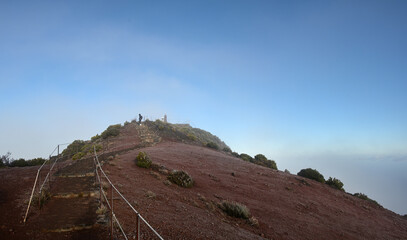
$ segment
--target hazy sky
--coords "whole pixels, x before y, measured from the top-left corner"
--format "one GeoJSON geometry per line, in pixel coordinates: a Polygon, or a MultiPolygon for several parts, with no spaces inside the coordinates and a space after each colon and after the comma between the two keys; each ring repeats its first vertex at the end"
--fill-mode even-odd
{"type": "Polygon", "coordinates": [[[70,142],[76,139],[87,139],[101,132],[109,125],[134,119],[140,113],[154,119],[167,114],[170,122],[189,123],[193,126],[208,130],[221,138],[235,151],[251,154],[264,153],[269,159],[275,159],[280,169],[288,168],[293,174],[306,167],[316,168],[327,178],[331,176],[340,178],[349,192],[363,192],[392,210],[403,214],[407,213],[407,105],[407,1],[379,1],[204,1],[41,1],[0,1],[0,155],[10,151],[14,158],[46,157],[58,143],[70,142]]]}

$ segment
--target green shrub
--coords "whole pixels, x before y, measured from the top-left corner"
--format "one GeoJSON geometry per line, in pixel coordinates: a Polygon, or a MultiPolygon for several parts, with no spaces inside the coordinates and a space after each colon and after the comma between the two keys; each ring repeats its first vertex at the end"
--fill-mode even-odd
{"type": "Polygon", "coordinates": [[[81,159],[84,155],[85,157],[86,153],[80,152],[76,153],[72,158],[72,160],[76,160],[81,159]]]}
{"type": "Polygon", "coordinates": [[[323,183],[325,183],[325,180],[322,174],[320,174],[317,170],[309,168],[305,169],[302,169],[299,173],[298,171],[297,175],[300,176],[307,178],[323,183]]]}
{"type": "Polygon", "coordinates": [[[96,152],[98,152],[103,149],[102,145],[98,144],[94,146],[96,147],[95,148],[96,152]]]}
{"type": "Polygon", "coordinates": [[[234,157],[239,158],[240,156],[237,152],[233,152],[231,153],[234,157]]]}
{"type": "Polygon", "coordinates": [[[329,177],[329,178],[325,183],[331,187],[342,191],[345,191],[343,187],[344,185],[340,180],[335,178],[329,177]]]}
{"type": "Polygon", "coordinates": [[[148,156],[145,152],[139,152],[139,153],[135,160],[137,166],[139,167],[146,168],[150,168],[150,167],[152,163],[152,162],[148,156]]]}
{"type": "Polygon", "coordinates": [[[152,121],[146,120],[145,125],[151,130],[157,133],[161,138],[168,139],[178,141],[183,141],[190,142],[192,141],[199,145],[200,144],[204,146],[208,143],[212,142],[218,145],[218,149],[222,149],[227,146],[227,145],[216,136],[206,131],[196,128],[191,127],[189,124],[176,124],[166,123],[160,120],[152,121]]]}
{"type": "Polygon", "coordinates": [[[174,170],[169,174],[168,179],[169,180],[175,184],[182,187],[188,188],[193,186],[194,182],[191,176],[186,172],[181,170],[181,171],[174,170]]]}
{"type": "Polygon", "coordinates": [[[12,161],[13,162],[10,162],[9,166],[12,167],[23,167],[28,166],[26,161],[24,160],[26,159],[21,158],[20,159],[12,161]]]}
{"type": "Polygon", "coordinates": [[[352,195],[354,196],[364,200],[371,202],[379,206],[381,206],[378,202],[370,198],[366,195],[362,193],[356,193],[352,195]]]}
{"type": "Polygon", "coordinates": [[[232,153],[232,151],[229,147],[225,147],[224,146],[223,151],[228,153],[232,153]]]}
{"type": "Polygon", "coordinates": [[[101,138],[101,135],[98,134],[96,135],[92,137],[91,138],[92,143],[93,142],[101,138]]]}
{"type": "Polygon", "coordinates": [[[62,154],[65,156],[71,156],[81,151],[82,147],[86,144],[85,141],[81,140],[74,140],[70,145],[69,144],[67,148],[63,150],[62,154]]]}
{"type": "Polygon", "coordinates": [[[253,160],[252,158],[252,162],[256,164],[270,168],[277,170],[277,166],[275,161],[274,160],[270,160],[266,158],[263,154],[257,154],[253,160]]]}
{"type": "Polygon", "coordinates": [[[206,147],[213,148],[211,149],[219,150],[219,146],[215,143],[213,142],[208,142],[206,145],[206,147]]]}
{"type": "Polygon", "coordinates": [[[117,124],[115,125],[111,125],[103,132],[102,132],[101,136],[104,140],[105,139],[109,137],[111,137],[118,136],[120,133],[121,124],[117,124]]]}
{"type": "Polygon", "coordinates": [[[30,160],[26,160],[22,158],[20,158],[20,159],[9,162],[8,166],[11,167],[22,167],[31,166],[42,165],[46,160],[47,159],[41,158],[35,158],[30,160]]]}
{"type": "Polygon", "coordinates": [[[197,141],[197,137],[192,133],[188,133],[187,136],[190,140],[195,141],[197,141]]]}
{"type": "Polygon", "coordinates": [[[250,212],[248,208],[244,205],[236,202],[226,201],[224,200],[218,205],[220,209],[230,216],[238,218],[248,219],[250,215],[250,212]]]}
{"type": "Polygon", "coordinates": [[[246,161],[253,162],[253,159],[250,155],[243,153],[242,154],[241,153],[239,157],[243,160],[246,161]]]}

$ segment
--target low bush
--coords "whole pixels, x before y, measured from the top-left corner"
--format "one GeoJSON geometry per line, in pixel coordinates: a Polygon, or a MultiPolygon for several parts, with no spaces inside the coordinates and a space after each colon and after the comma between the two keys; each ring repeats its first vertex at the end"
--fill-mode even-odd
{"type": "Polygon", "coordinates": [[[104,140],[105,139],[109,137],[111,137],[118,136],[120,133],[121,124],[117,124],[115,125],[111,125],[103,132],[102,132],[101,136],[104,140]]]}
{"type": "Polygon", "coordinates": [[[72,160],[76,160],[80,159],[84,156],[86,155],[86,154],[82,152],[79,152],[75,154],[72,158],[72,160]]]}
{"type": "Polygon", "coordinates": [[[248,208],[244,205],[236,202],[230,201],[226,201],[224,200],[218,205],[220,209],[230,216],[238,218],[248,219],[250,216],[250,212],[248,208]]]}
{"type": "MultiPolygon", "coordinates": [[[[259,165],[273,169],[277,170],[277,165],[275,161],[267,159],[263,154],[257,154],[254,158],[247,154],[243,153],[238,156],[243,160],[246,161],[259,165]]],[[[235,155],[233,152],[232,155],[235,155]]]]}
{"type": "Polygon", "coordinates": [[[232,152],[232,154],[231,152],[232,156],[239,158],[241,156],[236,152],[232,152]]]}
{"type": "Polygon", "coordinates": [[[102,145],[98,144],[94,146],[96,147],[95,148],[96,152],[98,152],[103,149],[102,145]]]}
{"type": "Polygon", "coordinates": [[[192,133],[188,133],[187,136],[190,140],[195,141],[197,141],[198,140],[196,136],[192,133]]]}
{"type": "Polygon", "coordinates": [[[139,153],[135,160],[137,166],[139,167],[146,168],[150,168],[150,167],[152,163],[152,162],[149,157],[145,152],[139,152],[139,153]]]}
{"type": "Polygon", "coordinates": [[[362,193],[356,193],[352,195],[354,196],[364,200],[371,202],[379,206],[381,206],[378,202],[370,198],[366,195],[362,193]]]}
{"type": "Polygon", "coordinates": [[[253,159],[250,155],[243,153],[242,154],[241,153],[239,157],[243,160],[246,161],[253,162],[253,159]]]}
{"type": "Polygon", "coordinates": [[[329,177],[329,178],[325,183],[331,187],[342,191],[345,191],[343,187],[344,185],[340,180],[335,178],[329,177]]]}
{"type": "Polygon", "coordinates": [[[12,161],[13,162],[10,162],[9,166],[12,167],[22,167],[27,166],[27,161],[26,163],[25,159],[21,158],[20,159],[12,161]]]}
{"type": "Polygon", "coordinates": [[[35,158],[30,160],[26,160],[22,158],[20,158],[20,159],[12,161],[7,165],[10,167],[22,167],[31,166],[42,165],[46,160],[47,159],[41,158],[35,158]]]}
{"type": "Polygon", "coordinates": [[[325,183],[325,180],[322,174],[320,174],[317,170],[309,168],[305,169],[302,169],[299,173],[298,171],[297,175],[300,176],[307,178],[323,183],[325,183]]]}
{"type": "Polygon", "coordinates": [[[39,205],[40,209],[42,209],[42,208],[46,203],[52,196],[50,192],[49,191],[44,189],[44,190],[41,191],[41,193],[37,193],[37,194],[33,196],[33,205],[39,205]]]}
{"type": "Polygon", "coordinates": [[[228,153],[232,153],[232,151],[229,147],[225,147],[224,146],[223,151],[228,153]]]}
{"type": "Polygon", "coordinates": [[[169,174],[168,178],[171,182],[179,186],[183,187],[188,188],[193,186],[194,182],[191,176],[186,172],[181,170],[181,171],[174,170],[169,174]]]}
{"type": "Polygon", "coordinates": [[[70,145],[69,144],[67,148],[63,150],[62,154],[65,156],[72,156],[81,151],[82,148],[86,145],[85,141],[81,140],[74,140],[70,145]]]}
{"type": "Polygon", "coordinates": [[[253,163],[270,168],[277,170],[277,166],[275,161],[274,160],[270,160],[266,158],[263,154],[257,154],[253,160],[253,163]]]}
{"type": "Polygon", "coordinates": [[[92,137],[91,136],[91,141],[94,142],[102,137],[101,136],[101,135],[98,134],[96,135],[92,137]]]}
{"type": "Polygon", "coordinates": [[[219,150],[219,146],[215,143],[213,142],[208,142],[206,145],[206,147],[213,148],[211,149],[219,150]]]}

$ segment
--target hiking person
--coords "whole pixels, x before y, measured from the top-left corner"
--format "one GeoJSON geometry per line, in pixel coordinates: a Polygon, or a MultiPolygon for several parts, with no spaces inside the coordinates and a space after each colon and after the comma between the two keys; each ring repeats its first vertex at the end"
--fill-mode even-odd
{"type": "Polygon", "coordinates": [[[140,125],[143,118],[141,114],[139,114],[139,125],[140,125]]]}

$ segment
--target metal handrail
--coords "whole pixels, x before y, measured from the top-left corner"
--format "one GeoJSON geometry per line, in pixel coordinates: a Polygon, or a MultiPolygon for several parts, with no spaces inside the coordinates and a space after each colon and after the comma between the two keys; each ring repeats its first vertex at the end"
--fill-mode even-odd
{"type": "MultiPolygon", "coordinates": [[[[27,207],[23,222],[24,223],[26,222],[28,214],[32,201],[32,200],[35,190],[39,176],[40,173],[45,164],[51,160],[51,157],[58,148],[58,156],[59,154],[59,146],[64,144],[58,144],[49,156],[49,159],[45,160],[44,162],[37,171],[36,177],[34,183],[31,195],[30,194],[30,199],[27,207]]],[[[50,173],[55,165],[56,163],[60,158],[57,157],[53,164],[49,170],[44,181],[41,185],[39,191],[39,193],[41,193],[44,186],[49,177],[50,173]]]]}
{"type": "MultiPolygon", "coordinates": [[[[120,223],[114,213],[113,212],[113,216],[115,221],[118,225],[122,233],[126,240],[128,240],[128,239],[120,223]]],[[[106,195],[103,190],[102,192],[101,190],[101,194],[102,193],[105,200],[109,208],[110,210],[111,208],[111,207],[106,195]]],[[[97,170],[96,168],[96,175],[99,181],[100,184],[101,182],[100,176],[97,170]]],[[[96,166],[96,162],[94,157],[94,162],[96,166]]]]}
{"type": "MultiPolygon", "coordinates": [[[[96,173],[98,169],[99,168],[101,172],[109,183],[109,184],[119,195],[127,204],[137,215],[137,217],[143,221],[153,232],[160,240],[164,240],[160,235],[141,215],[129,202],[120,192],[114,185],[110,180],[106,174],[103,170],[99,161],[98,156],[96,153],[96,150],[94,146],[94,151],[95,157],[94,159],[96,167],[96,173]]],[[[105,199],[109,206],[110,208],[110,204],[109,204],[103,191],[102,190],[103,196],[104,194],[105,199]]],[[[99,176],[99,182],[101,185],[100,177],[98,173],[97,174],[98,178],[99,176]]],[[[137,231],[137,234],[139,234],[139,231],[137,231]]],[[[116,218],[114,215],[113,216],[116,218]]]]}

